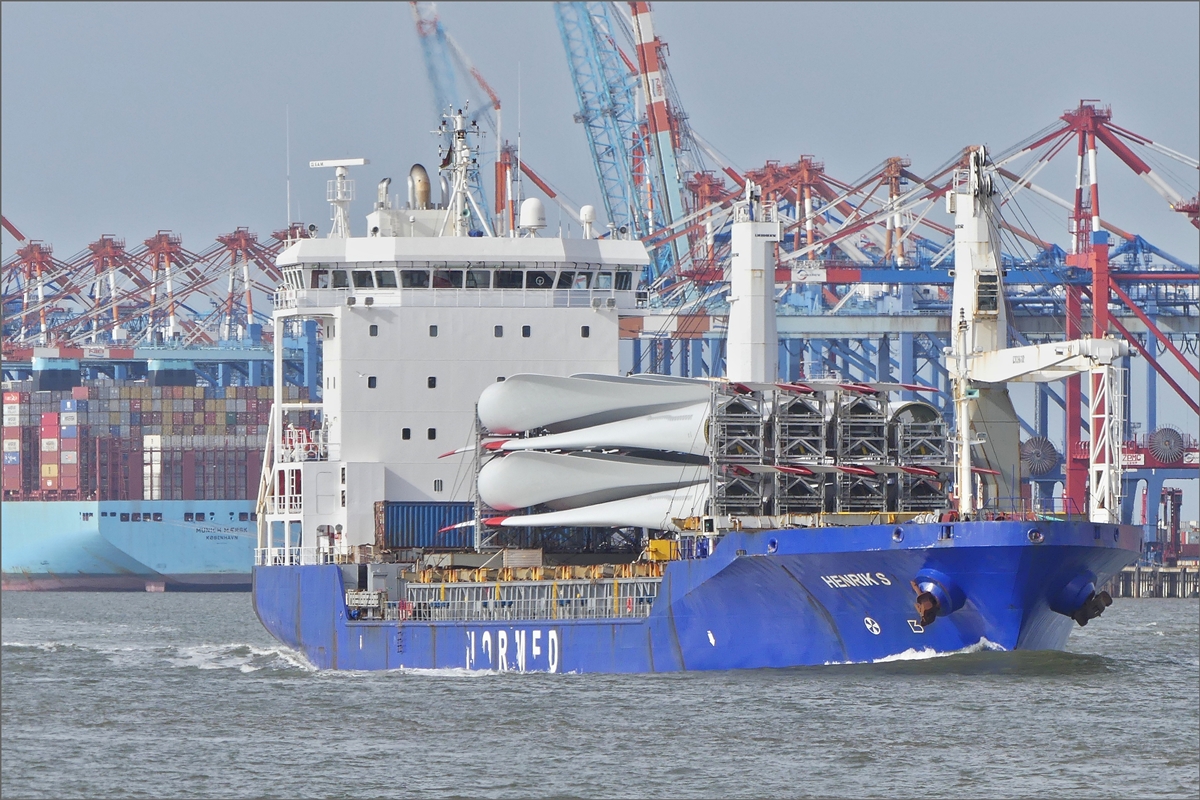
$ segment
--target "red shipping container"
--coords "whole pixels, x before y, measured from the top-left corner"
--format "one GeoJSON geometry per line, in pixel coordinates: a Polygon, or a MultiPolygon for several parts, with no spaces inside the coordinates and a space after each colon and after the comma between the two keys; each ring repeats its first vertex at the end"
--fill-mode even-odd
{"type": "Polygon", "coordinates": [[[59,487],[59,478],[40,478],[40,485],[43,490],[57,490],[59,487]]]}
{"type": "Polygon", "coordinates": [[[172,412],[172,425],[185,425],[184,412],[172,412]]]}
{"type": "Polygon", "coordinates": [[[79,488],[79,481],[78,477],[63,477],[59,479],[59,489],[65,491],[77,491],[79,488]]]}
{"type": "Polygon", "coordinates": [[[2,398],[3,404],[11,404],[20,402],[20,392],[3,392],[2,398]]]}
{"type": "Polygon", "coordinates": [[[22,472],[22,465],[18,464],[6,464],[2,466],[4,478],[15,477],[19,482],[22,472]]]}
{"type": "Polygon", "coordinates": [[[78,470],[79,468],[77,464],[62,464],[59,468],[59,478],[68,477],[78,477],[78,470]]]}
{"type": "Polygon", "coordinates": [[[142,401],[139,399],[131,399],[129,402],[129,410],[132,412],[140,412],[142,409],[142,401]]]}
{"type": "Polygon", "coordinates": [[[217,421],[216,419],[217,415],[215,412],[207,412],[204,414],[205,424],[208,425],[215,425],[217,421]]]}
{"type": "Polygon", "coordinates": [[[78,445],[79,439],[75,438],[64,438],[59,440],[59,451],[71,451],[75,452],[78,451],[78,445]]]}
{"type": "Polygon", "coordinates": [[[43,426],[50,425],[57,428],[59,421],[59,412],[47,412],[41,414],[41,423],[43,426]]]}
{"type": "Polygon", "coordinates": [[[12,427],[6,426],[2,428],[2,438],[7,439],[21,439],[21,427],[12,427]]]}
{"type": "Polygon", "coordinates": [[[59,426],[57,424],[51,425],[42,424],[40,428],[40,438],[59,438],[60,430],[59,426]]]}
{"type": "Polygon", "coordinates": [[[78,400],[84,400],[89,399],[89,387],[84,386],[72,387],[72,398],[78,400]]]}

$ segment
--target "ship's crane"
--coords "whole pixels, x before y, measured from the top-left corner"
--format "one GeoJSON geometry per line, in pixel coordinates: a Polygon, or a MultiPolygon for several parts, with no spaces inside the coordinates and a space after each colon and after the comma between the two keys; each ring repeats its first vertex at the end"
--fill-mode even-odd
{"type": "Polygon", "coordinates": [[[953,380],[958,436],[957,488],[959,513],[968,518],[982,506],[975,485],[973,450],[981,452],[995,478],[996,497],[1005,501],[1018,495],[1019,479],[1007,466],[1019,463],[1017,417],[1004,384],[1010,381],[1052,381],[1086,372],[1092,376],[1089,517],[1093,522],[1119,523],[1121,455],[1121,384],[1116,361],[1132,352],[1128,342],[1103,336],[1012,348],[1008,347],[1008,318],[999,248],[998,211],[994,197],[999,193],[983,147],[971,150],[968,168],[955,173],[954,187],[947,197],[948,210],[955,214],[955,266],[951,343],[948,366],[953,380]]]}

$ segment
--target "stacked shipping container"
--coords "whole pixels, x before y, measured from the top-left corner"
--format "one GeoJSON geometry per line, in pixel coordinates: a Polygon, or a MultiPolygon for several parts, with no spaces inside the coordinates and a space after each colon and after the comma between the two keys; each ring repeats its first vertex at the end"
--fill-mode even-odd
{"type": "MultiPolygon", "coordinates": [[[[255,499],[271,404],[272,387],[151,386],[141,381],[122,382],[98,381],[68,390],[32,392],[32,381],[5,382],[3,396],[3,500],[118,500],[255,499]]],[[[289,386],[289,399],[307,399],[307,390],[289,386]]]]}

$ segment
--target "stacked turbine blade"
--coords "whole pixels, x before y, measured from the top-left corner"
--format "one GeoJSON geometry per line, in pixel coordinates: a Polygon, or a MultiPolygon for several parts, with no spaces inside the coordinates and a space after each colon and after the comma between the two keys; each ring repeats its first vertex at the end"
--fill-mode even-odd
{"type": "Polygon", "coordinates": [[[647,527],[671,530],[674,519],[703,513],[709,490],[706,431],[711,387],[706,382],[650,376],[631,377],[517,375],[487,388],[479,400],[480,423],[493,434],[525,433],[524,437],[489,443],[488,449],[501,454],[484,464],[477,475],[480,500],[497,511],[545,508],[533,513],[488,520],[491,524],[511,526],[647,527]]]}

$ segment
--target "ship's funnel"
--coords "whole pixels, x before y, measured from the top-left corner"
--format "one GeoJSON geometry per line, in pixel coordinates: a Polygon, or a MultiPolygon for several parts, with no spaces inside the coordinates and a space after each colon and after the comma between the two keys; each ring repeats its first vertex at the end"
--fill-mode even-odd
{"type": "Polygon", "coordinates": [[[427,170],[420,164],[414,164],[410,169],[409,177],[410,187],[410,205],[415,209],[429,209],[431,187],[427,170]]]}
{"type": "Polygon", "coordinates": [[[603,381],[530,374],[518,374],[486,388],[478,400],[479,421],[492,433],[506,434],[544,428],[554,433],[581,427],[591,426],[706,402],[710,395],[709,385],[701,381],[663,384],[637,381],[603,381]]]}
{"type": "Polygon", "coordinates": [[[699,455],[708,455],[708,444],[705,425],[710,411],[710,404],[706,402],[609,423],[545,436],[503,441],[496,449],[503,451],[534,450],[579,450],[611,447],[669,451],[699,455]]]}
{"type": "Polygon", "coordinates": [[[705,482],[671,491],[660,492],[567,510],[522,516],[498,517],[485,520],[488,525],[508,527],[560,527],[567,526],[590,527],[642,527],[655,530],[680,531],[674,520],[703,514],[710,493],[709,484],[705,482]]]}
{"type": "Polygon", "coordinates": [[[670,463],[627,457],[596,455],[567,455],[531,451],[516,453],[490,461],[482,467],[477,478],[480,499],[495,510],[506,511],[544,504],[556,509],[571,509],[686,486],[708,480],[708,465],[670,463]]]}

